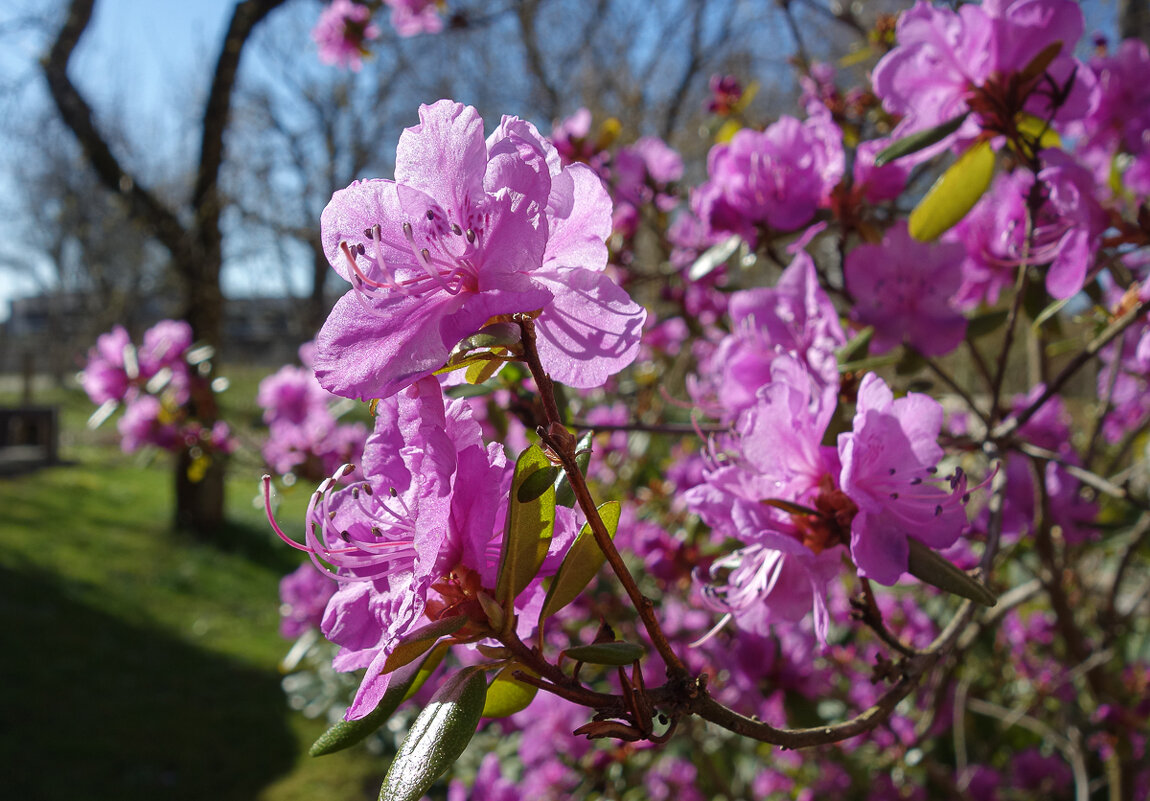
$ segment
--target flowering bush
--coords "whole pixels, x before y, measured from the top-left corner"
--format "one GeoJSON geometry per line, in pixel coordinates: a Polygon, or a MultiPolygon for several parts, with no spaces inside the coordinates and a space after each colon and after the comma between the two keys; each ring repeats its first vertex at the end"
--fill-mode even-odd
{"type": "Polygon", "coordinates": [[[1145,173],[1147,100],[1135,77],[1147,50],[1130,42],[1085,64],[1073,55],[1085,24],[1070,0],[989,0],[954,10],[920,2],[901,16],[867,87],[839,90],[833,68],[813,64],[802,77],[804,115],[750,124],[739,81],[716,77],[708,107],[719,119],[702,184],[687,188],[682,158],[651,136],[621,145],[617,123],[598,129],[585,108],[544,136],[530,122],[505,116],[488,137],[476,110],[445,99],[425,107],[399,140],[394,179],[359,181],[335,193],[321,220],[330,266],[350,285],[316,340],[315,375],[328,392],[372,403],[376,421],[359,465],[338,467],[316,489],[300,538],[282,531],[268,506],[275,530],[339,585],[284,583],[290,634],[309,619],[337,649],[335,668],[366,671],[344,717],[315,746],[322,753],[366,737],[418,690],[423,703],[385,778],[381,798],[420,798],[476,736],[489,742],[512,735],[517,759],[486,758],[450,798],[611,798],[640,783],[650,797],[1090,797],[1104,783],[1113,797],[1148,796],[1145,583],[1133,580],[1150,534],[1143,455],[1149,425],[1145,173]],[[789,749],[765,759],[762,742],[790,749],[825,747],[814,760],[789,749]],[[1071,392],[1096,369],[1096,397],[1071,392]],[[911,166],[939,176],[924,193],[911,166]]]}
{"type": "Polygon", "coordinates": [[[98,337],[96,345],[90,349],[80,380],[90,399],[100,407],[90,420],[91,425],[99,425],[123,405],[125,411],[117,423],[124,452],[134,452],[146,446],[153,446],[170,452],[186,454],[190,459],[188,474],[193,481],[207,470],[212,461],[231,453],[236,445],[226,422],[214,419],[214,390],[227,384],[209,384],[211,349],[193,346],[192,328],[184,321],[162,320],[144,333],[142,346],[137,347],[131,341],[128,333],[121,325],[98,337]]]}

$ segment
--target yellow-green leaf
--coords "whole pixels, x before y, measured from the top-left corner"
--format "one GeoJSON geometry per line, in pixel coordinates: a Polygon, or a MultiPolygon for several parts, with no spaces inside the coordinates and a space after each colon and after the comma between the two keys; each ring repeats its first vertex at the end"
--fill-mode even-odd
{"type": "Polygon", "coordinates": [[[415,630],[405,636],[386,660],[382,672],[386,674],[411,662],[432,648],[441,637],[449,636],[463,627],[468,620],[464,614],[437,620],[415,630]]]}
{"type": "Polygon", "coordinates": [[[553,533],[555,517],[555,490],[549,483],[539,496],[525,503],[518,500],[520,490],[529,477],[538,471],[553,466],[538,445],[532,445],[522,453],[517,461],[510,494],[507,523],[503,540],[495,596],[496,600],[509,610],[514,600],[535,576],[541,564],[553,533]]]}
{"type": "Polygon", "coordinates": [[[923,581],[938,588],[987,606],[995,606],[997,601],[996,596],[986,587],[914,537],[908,537],[909,550],[908,565],[908,572],[923,581]]]}
{"type": "MultiPolygon", "coordinates": [[[[585,524],[564,559],[548,591],[539,618],[540,623],[572,602],[577,597],[600,570],[606,559],[596,540],[589,524],[585,524]]],[[[618,501],[608,501],[597,508],[611,538],[614,538],[620,517],[621,507],[618,501]]]]}
{"type": "Polygon", "coordinates": [[[467,746],[476,731],[486,701],[487,683],[482,668],[467,668],[449,678],[439,689],[413,723],[390,766],[380,791],[379,801],[419,801],[433,784],[455,761],[467,746]]]}
{"type": "Polygon", "coordinates": [[[311,756],[316,757],[340,751],[358,743],[377,730],[388,720],[402,702],[414,694],[442,659],[442,653],[437,657],[434,652],[425,659],[412,662],[396,670],[390,678],[387,689],[376,708],[366,716],[357,720],[337,722],[315,741],[309,750],[311,756]]]}
{"type": "Polygon", "coordinates": [[[482,717],[489,718],[500,718],[507,717],[526,708],[534,698],[538,690],[536,686],[522,682],[513,676],[514,671],[532,673],[523,666],[513,663],[502,669],[489,684],[482,717]]]}
{"type": "Polygon", "coordinates": [[[913,238],[925,242],[933,241],[960,221],[983,195],[989,187],[995,167],[995,155],[988,142],[979,142],[967,150],[934,184],[912,212],[909,219],[909,232],[913,238]]]}

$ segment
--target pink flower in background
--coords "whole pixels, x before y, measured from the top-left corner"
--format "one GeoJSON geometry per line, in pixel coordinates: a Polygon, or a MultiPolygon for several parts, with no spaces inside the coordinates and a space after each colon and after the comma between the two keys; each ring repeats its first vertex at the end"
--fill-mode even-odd
{"type": "Polygon", "coordinates": [[[912,164],[928,159],[954,143],[972,141],[984,127],[1002,134],[1014,123],[998,116],[1026,111],[1038,117],[1067,123],[1088,114],[1097,101],[1095,86],[1086,69],[1072,55],[1085,25],[1080,7],[1072,0],[990,0],[982,4],[964,4],[956,11],[921,1],[900,16],[897,29],[898,46],[881,60],[873,72],[873,86],[887,111],[904,117],[892,135],[897,139],[974,111],[958,131],[936,145],[907,157],[912,164]],[[1019,76],[1044,49],[1060,42],[1061,50],[1045,71],[1059,87],[1073,78],[1073,85],[1064,105],[1053,109],[1051,87],[1039,79],[1019,98],[1019,76]]]}
{"type": "Polygon", "coordinates": [[[334,0],[324,9],[312,31],[312,39],[317,45],[321,62],[351,68],[354,72],[362,68],[362,57],[367,54],[364,43],[380,36],[380,29],[371,22],[371,11],[367,6],[347,0],[334,0]]]}
{"type": "Polygon", "coordinates": [[[848,254],[844,269],[846,285],[855,302],[850,313],[859,325],[875,327],[871,347],[874,353],[884,353],[906,343],[926,355],[935,356],[949,353],[963,341],[967,321],[951,302],[963,279],[956,267],[965,253],[960,245],[952,243],[921,243],[910,236],[904,221],[887,230],[881,245],[859,245],[848,254]]]}
{"type": "Polygon", "coordinates": [[[806,252],[799,252],[782,274],[774,288],[759,288],[736,292],[730,296],[731,331],[701,363],[698,376],[689,386],[696,401],[708,408],[715,408],[722,419],[734,419],[740,412],[754,404],[757,391],[769,381],[772,361],[781,354],[789,354],[804,362],[824,396],[823,402],[833,405],[840,381],[835,351],[847,343],[836,310],[819,284],[813,261],[806,252]]]}
{"type": "Polygon", "coordinates": [[[960,243],[967,249],[961,266],[962,282],[954,300],[960,308],[971,308],[980,302],[995,303],[1001,292],[1014,284],[1019,266],[1025,256],[1029,264],[1049,264],[1045,279],[1046,289],[1056,300],[1072,297],[1082,289],[1108,223],[1108,216],[1096,199],[1093,180],[1089,171],[1064,152],[1052,149],[1040,153],[1044,165],[1038,175],[1043,201],[1034,220],[1031,246],[1026,247],[1026,201],[1034,181],[1030,173],[1022,170],[996,176],[989,190],[958,225],[943,237],[944,241],[960,243]]]}
{"type": "Polygon", "coordinates": [[[147,445],[154,445],[166,450],[177,450],[183,442],[179,427],[175,424],[173,414],[165,409],[160,399],[152,395],[142,395],[128,401],[125,412],[116,425],[122,437],[121,448],[126,453],[134,452],[147,445]]]}
{"type": "Polygon", "coordinates": [[[288,640],[297,638],[312,628],[319,628],[326,605],[338,586],[337,582],[318,571],[310,564],[303,564],[294,571],[281,579],[279,586],[280,604],[280,635],[288,640]]]}
{"type": "Polygon", "coordinates": [[[426,33],[432,34],[441,32],[443,28],[443,19],[440,13],[440,4],[435,0],[384,0],[385,4],[391,8],[390,23],[398,34],[404,38],[426,33]]]}
{"type": "Polygon", "coordinates": [[[126,329],[118,325],[109,332],[99,336],[94,347],[89,349],[87,363],[80,377],[81,383],[92,402],[98,404],[123,401],[128,394],[134,380],[138,379],[138,366],[133,345],[126,329]]]}
{"type": "Polygon", "coordinates": [[[713,75],[710,79],[708,84],[710,95],[705,108],[713,114],[726,115],[733,113],[744,95],[744,88],[735,76],[727,75],[723,76],[713,75]]]}
{"type": "Polygon", "coordinates": [[[764,225],[780,231],[792,231],[806,224],[843,175],[845,164],[840,132],[828,116],[801,121],[785,115],[762,132],[743,128],[726,144],[715,145],[708,157],[709,181],[700,188],[700,216],[714,229],[731,231],[752,239],[755,225],[764,225]]]}
{"type": "Polygon", "coordinates": [[[596,386],[631,363],[637,353],[645,312],[603,272],[608,257],[605,240],[611,229],[611,203],[597,175],[580,163],[561,168],[558,154],[529,123],[507,116],[485,143],[482,122],[475,109],[445,100],[420,109],[421,123],[400,135],[394,180],[360,181],[336,193],[323,214],[323,242],[331,265],[354,286],[335,307],[316,340],[316,372],[322,386],[340,396],[364,399],[389,396],[443,365],[451,348],[497,315],[540,311],[536,322],[541,360],[554,379],[578,387],[596,386]]]}

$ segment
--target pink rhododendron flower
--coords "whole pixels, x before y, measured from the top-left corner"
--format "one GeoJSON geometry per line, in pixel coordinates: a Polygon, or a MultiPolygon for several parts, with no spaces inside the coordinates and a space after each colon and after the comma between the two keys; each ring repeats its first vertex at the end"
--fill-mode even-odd
{"type": "Polygon", "coordinates": [[[784,116],[761,132],[750,129],[739,130],[729,143],[716,145],[708,156],[709,181],[698,189],[700,217],[714,229],[737,233],[755,242],[755,227],[761,224],[780,231],[793,231],[806,223],[844,174],[845,164],[840,131],[827,114],[802,122],[792,117],[784,116]]]}
{"type": "Polygon", "coordinates": [[[911,238],[903,221],[887,230],[880,245],[859,245],[847,255],[844,270],[846,285],[855,301],[851,311],[853,319],[861,325],[875,327],[871,347],[875,353],[884,353],[906,343],[926,355],[935,356],[949,353],[963,341],[967,321],[951,303],[963,278],[955,266],[963,259],[964,249],[956,243],[923,243],[911,238]]]}
{"type": "Polygon", "coordinates": [[[842,463],[841,488],[858,509],[851,526],[851,555],[861,574],[884,584],[893,584],[907,570],[909,536],[937,550],[951,546],[968,526],[964,506],[968,498],[965,477],[960,469],[946,479],[936,478],[938,461],[945,455],[938,441],[943,418],[942,405],[928,396],[912,392],[897,400],[883,380],[873,373],[865,375],[860,386],[852,431],[838,436],[838,452],[842,463]]]}
{"type": "Polygon", "coordinates": [[[898,46],[884,57],[874,69],[873,86],[887,111],[904,117],[892,135],[897,139],[974,111],[958,131],[935,146],[906,157],[913,162],[923,161],[956,142],[971,142],[984,128],[1003,134],[1013,125],[1013,115],[1024,110],[1040,118],[1064,122],[1084,117],[1097,101],[1094,83],[1072,55],[1084,28],[1082,11],[1074,0],[989,0],[981,4],[964,4],[956,11],[921,1],[900,16],[897,29],[898,46]],[[1058,42],[1062,49],[1045,70],[1058,86],[1074,79],[1065,103],[1053,109],[1051,87],[1039,80],[1019,99],[1020,75],[1041,52],[1058,42]]]}
{"type": "Polygon", "coordinates": [[[440,11],[440,3],[436,0],[384,0],[385,4],[391,8],[390,23],[400,36],[409,37],[425,33],[434,34],[443,30],[443,21],[440,11]]]}
{"type": "Polygon", "coordinates": [[[893,585],[907,569],[910,536],[935,549],[951,546],[967,526],[964,506],[968,498],[965,475],[959,470],[944,479],[935,475],[943,452],[937,441],[942,421],[942,407],[930,397],[913,393],[896,401],[887,385],[872,372],[861,381],[852,431],[839,435],[837,448],[821,445],[834,408],[822,401],[816,384],[799,361],[782,355],[771,366],[771,381],[759,391],[757,402],[739,418],[736,437],[720,440],[723,449],[705,473],[705,483],[686,492],[688,506],[719,534],[739,540],[745,546],[715,561],[703,593],[708,606],[733,617],[740,627],[763,635],[771,623],[801,619],[813,604],[816,635],[825,641],[829,621],[826,603],[827,585],[838,572],[846,545],[860,575],[893,585]]]}
{"type": "Polygon", "coordinates": [[[316,340],[316,373],[323,386],[338,395],[364,399],[389,396],[443,365],[451,348],[498,315],[537,311],[538,346],[543,364],[556,380],[578,387],[597,386],[629,364],[637,353],[645,312],[605,275],[612,206],[599,178],[583,164],[561,167],[557,151],[527,122],[508,116],[485,142],[481,118],[473,108],[445,100],[420,108],[421,123],[400,135],[394,180],[360,181],[336,193],[322,216],[322,239],[331,265],[354,286],[336,305],[316,340]]]}
{"type": "Polygon", "coordinates": [[[1132,193],[1136,200],[1144,200],[1150,193],[1150,81],[1145,80],[1150,71],[1150,50],[1145,42],[1135,39],[1122,41],[1116,54],[1097,57],[1091,60],[1089,67],[1099,87],[1099,102],[1097,108],[1072,128],[1071,133],[1079,138],[1075,150],[1077,157],[1092,170],[1097,186],[1108,194],[1113,170],[1121,174],[1123,187],[1132,193]]]}
{"type": "MultiPolygon", "coordinates": [[[[321,484],[309,504],[303,542],[295,542],[274,525],[278,534],[288,543],[310,554],[315,565],[340,583],[324,614],[321,629],[326,638],[342,647],[332,664],[339,671],[368,668],[347,716],[354,720],[372,711],[385,691],[390,677],[379,672],[402,637],[432,619],[463,614],[485,622],[486,617],[474,596],[478,589],[494,587],[512,472],[499,444],[484,445],[479,426],[462,400],[445,401],[440,384],[428,377],[381,401],[376,408],[375,429],[365,445],[361,479],[346,487],[339,484],[352,470],[349,464],[321,484]]],[[[553,573],[577,529],[573,512],[562,507],[552,543],[553,550],[539,575],[553,573]]],[[[526,625],[536,619],[543,599],[538,579],[517,601],[521,609],[535,609],[520,616],[526,625]]]]}
{"type": "Polygon", "coordinates": [[[351,68],[354,72],[362,68],[362,56],[367,54],[364,43],[380,36],[380,29],[371,22],[371,11],[367,6],[348,0],[334,0],[324,9],[312,31],[312,37],[317,45],[321,62],[351,68]]]}
{"type": "Polygon", "coordinates": [[[1041,155],[1046,165],[1037,175],[1045,198],[1034,221],[1031,247],[1026,247],[1026,200],[1034,181],[1030,173],[1022,170],[996,176],[989,190],[958,225],[943,237],[944,241],[963,243],[967,252],[961,266],[962,280],[954,302],[961,308],[971,308],[980,302],[995,303],[1001,292],[1014,284],[1019,266],[1025,256],[1029,264],[1049,264],[1045,280],[1047,292],[1057,300],[1071,297],[1081,290],[1101,243],[1101,237],[1107,226],[1107,215],[1096,199],[1090,172],[1062,151],[1046,150],[1041,155]]]}
{"type": "Polygon", "coordinates": [[[714,407],[721,419],[734,419],[740,412],[754,404],[757,391],[770,380],[770,365],[779,354],[788,353],[804,362],[824,396],[824,402],[833,404],[840,380],[834,352],[846,343],[836,310],[819,284],[813,261],[806,252],[800,252],[783,272],[774,288],[761,288],[741,291],[730,295],[731,332],[702,361],[697,378],[689,384],[697,401],[706,407],[714,407]]]}
{"type": "Polygon", "coordinates": [[[109,332],[98,336],[95,346],[89,349],[87,363],[79,378],[92,403],[101,404],[110,401],[120,402],[126,398],[134,380],[138,378],[138,366],[129,334],[122,326],[117,325],[109,332]],[[132,375],[127,371],[129,362],[132,366],[132,375]]]}
{"type": "Polygon", "coordinates": [[[131,453],[147,445],[154,445],[166,450],[177,450],[183,442],[179,427],[173,422],[173,417],[170,412],[166,411],[160,399],[152,395],[142,395],[128,401],[124,414],[116,424],[121,436],[121,447],[124,452],[131,453]]]}

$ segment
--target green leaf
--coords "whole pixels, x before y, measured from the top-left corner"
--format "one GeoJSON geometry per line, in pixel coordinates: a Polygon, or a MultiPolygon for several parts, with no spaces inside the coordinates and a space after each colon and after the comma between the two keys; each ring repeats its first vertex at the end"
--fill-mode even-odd
{"type": "Polygon", "coordinates": [[[449,636],[460,630],[468,621],[466,615],[458,615],[437,620],[415,630],[405,636],[386,660],[382,672],[386,674],[411,662],[432,648],[441,637],[449,636]]]}
{"type": "Polygon", "coordinates": [[[473,737],[481,717],[486,698],[487,684],[483,668],[472,667],[454,674],[442,685],[413,723],[390,766],[380,790],[379,801],[419,801],[433,784],[456,760],[473,737]]]}
{"type": "Polygon", "coordinates": [[[615,641],[576,646],[565,650],[566,656],[577,661],[603,665],[622,666],[628,665],[641,658],[645,652],[642,646],[624,641],[615,641]]]}
{"type": "Polygon", "coordinates": [[[835,352],[836,360],[841,363],[849,363],[866,357],[874,332],[874,326],[867,326],[844,345],[835,352]]]}
{"type": "Polygon", "coordinates": [[[482,384],[492,377],[499,369],[504,364],[502,360],[495,358],[489,358],[469,363],[464,376],[469,384],[482,384]]]}
{"type": "Polygon", "coordinates": [[[986,606],[995,606],[997,601],[996,597],[989,589],[915,538],[908,537],[909,551],[908,572],[926,583],[943,590],[971,600],[986,606]]]}
{"type": "Polygon", "coordinates": [[[995,155],[988,142],[978,142],[962,154],[955,163],[942,174],[912,212],[909,218],[909,232],[912,237],[923,242],[933,241],[960,221],[983,195],[989,187],[995,167],[995,155]]]}
{"type": "Polygon", "coordinates": [[[417,675],[405,694],[403,701],[408,700],[418,692],[442,662],[453,643],[447,642],[439,642],[422,661],[417,675]]]}
{"type": "Polygon", "coordinates": [[[551,467],[550,461],[537,445],[532,445],[522,453],[517,461],[511,489],[506,529],[503,540],[495,596],[496,600],[509,610],[514,600],[535,576],[546,554],[553,532],[555,517],[555,492],[550,482],[538,497],[526,502],[518,501],[520,490],[529,477],[538,471],[551,467]]]}
{"type": "Polygon", "coordinates": [[[1069,302],[1072,298],[1065,299],[1056,301],[1050,304],[1040,311],[1033,321],[1032,326],[1033,330],[1037,331],[1049,320],[1057,315],[1069,302]]]}
{"type": "Polygon", "coordinates": [[[520,503],[528,503],[535,500],[544,494],[555,482],[561,471],[559,467],[550,466],[536,471],[525,478],[517,491],[516,498],[520,503]]]}
{"type": "Polygon", "coordinates": [[[538,691],[537,687],[514,678],[513,672],[532,673],[522,665],[513,663],[502,669],[488,686],[486,700],[482,714],[483,718],[504,718],[523,710],[530,704],[538,691]]]}
{"type": "Polygon", "coordinates": [[[931,128],[919,131],[897,140],[875,155],[874,164],[877,168],[891,161],[924,149],[938,142],[957,131],[965,121],[970,112],[966,113],[931,128]]]}
{"type": "MultiPolygon", "coordinates": [[[[599,571],[606,560],[606,556],[600,548],[589,523],[584,525],[565,557],[550,586],[539,617],[539,623],[565,607],[578,596],[599,571]]],[[[597,508],[612,540],[615,536],[622,508],[618,501],[608,501],[597,508]]]]}
{"type": "Polygon", "coordinates": [[[978,338],[994,332],[1005,323],[1009,313],[1009,309],[994,309],[976,315],[968,320],[967,336],[971,338],[978,338]]]}
{"type": "MultiPolygon", "coordinates": [[[[561,471],[555,483],[556,497],[556,504],[569,508],[573,508],[576,502],[575,494],[565,471],[561,471]]],[[[580,438],[576,446],[576,462],[581,472],[585,477],[590,462],[593,439],[593,432],[589,431],[580,438]]]]}
{"type": "Polygon", "coordinates": [[[343,720],[334,724],[312,744],[309,750],[311,756],[316,757],[340,751],[358,743],[374,732],[388,720],[404,700],[411,696],[426,679],[435,666],[431,666],[420,679],[424,665],[432,661],[434,653],[425,659],[412,662],[396,670],[390,678],[387,689],[376,708],[363,718],[351,721],[343,720]]]}

